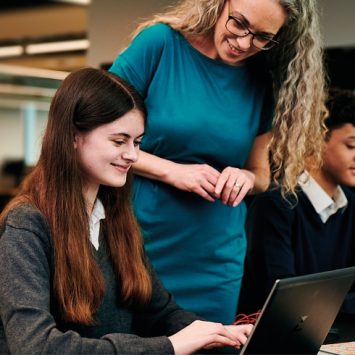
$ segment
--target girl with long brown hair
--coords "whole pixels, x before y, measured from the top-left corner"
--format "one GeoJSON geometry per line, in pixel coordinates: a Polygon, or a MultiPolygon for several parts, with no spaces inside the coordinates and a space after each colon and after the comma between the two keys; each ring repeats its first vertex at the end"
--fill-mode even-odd
{"type": "Polygon", "coordinates": [[[139,146],[144,132],[145,108],[142,99],[129,85],[115,75],[95,69],[87,68],[72,73],[65,79],[53,99],[39,160],[32,172],[23,182],[20,192],[8,205],[0,216],[0,354],[48,354],[173,353],[190,353],[199,349],[229,345],[238,347],[245,341],[251,326],[225,326],[215,323],[199,321],[198,317],[179,308],[158,280],[145,255],[138,225],[132,213],[130,202],[130,167],[138,158],[139,146]]]}

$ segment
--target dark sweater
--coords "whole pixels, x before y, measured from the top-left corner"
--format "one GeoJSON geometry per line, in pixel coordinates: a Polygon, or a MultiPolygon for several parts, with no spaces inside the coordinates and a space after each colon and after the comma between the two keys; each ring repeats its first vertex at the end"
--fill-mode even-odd
{"type": "MultiPolygon", "coordinates": [[[[275,280],[277,279],[347,267],[355,265],[355,194],[349,189],[343,188],[349,203],[344,211],[339,210],[324,223],[321,220],[308,198],[302,191],[298,191],[298,203],[290,197],[290,203],[283,199],[279,190],[268,191],[255,197],[249,207],[246,226],[248,245],[242,291],[240,299],[239,311],[249,313],[253,312],[261,308],[275,280]]],[[[355,298],[351,293],[348,297],[347,311],[355,314],[355,298]]]]}
{"type": "Polygon", "coordinates": [[[194,315],[179,308],[170,295],[163,287],[152,270],[153,293],[151,301],[143,310],[129,309],[121,305],[119,291],[120,287],[107,254],[104,240],[101,236],[100,248],[97,252],[93,247],[93,252],[105,278],[106,284],[106,293],[99,309],[95,316],[96,326],[86,326],[64,322],[60,316],[52,282],[54,269],[53,262],[53,247],[48,225],[43,216],[33,207],[27,205],[18,208],[11,212],[4,227],[4,231],[0,239],[0,313],[1,317],[0,330],[0,353],[23,354],[146,354],[160,354],[173,353],[173,347],[167,336],[175,333],[198,318],[194,315]]]}

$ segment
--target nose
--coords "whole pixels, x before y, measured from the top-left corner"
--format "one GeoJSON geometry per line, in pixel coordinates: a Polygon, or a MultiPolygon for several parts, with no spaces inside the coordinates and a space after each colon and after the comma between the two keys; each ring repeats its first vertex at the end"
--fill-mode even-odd
{"type": "Polygon", "coordinates": [[[248,50],[251,46],[253,37],[254,36],[250,33],[245,36],[241,37],[237,37],[236,40],[238,44],[238,47],[242,50],[248,50]]]}
{"type": "Polygon", "coordinates": [[[123,159],[128,160],[133,163],[137,161],[138,159],[138,155],[139,147],[134,145],[132,142],[131,144],[127,144],[126,148],[122,155],[123,159]]]}

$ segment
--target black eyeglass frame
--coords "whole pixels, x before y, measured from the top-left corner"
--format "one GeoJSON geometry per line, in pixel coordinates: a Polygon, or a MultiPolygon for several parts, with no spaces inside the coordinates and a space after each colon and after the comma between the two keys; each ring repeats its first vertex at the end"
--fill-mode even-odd
{"type": "Polygon", "coordinates": [[[269,43],[265,46],[269,46],[267,47],[261,47],[257,46],[254,44],[254,40],[255,36],[260,36],[260,34],[252,32],[248,27],[242,25],[242,24],[240,20],[235,17],[231,15],[228,15],[228,18],[225,25],[226,29],[235,36],[238,37],[242,38],[246,37],[250,35],[252,36],[251,41],[252,45],[256,48],[265,51],[269,50],[276,46],[280,44],[280,42],[274,39],[269,39],[269,43]],[[238,35],[231,31],[228,27],[228,22],[232,20],[236,22],[240,25],[242,26],[239,27],[244,27],[245,31],[247,31],[247,33],[243,35],[238,35]]]}

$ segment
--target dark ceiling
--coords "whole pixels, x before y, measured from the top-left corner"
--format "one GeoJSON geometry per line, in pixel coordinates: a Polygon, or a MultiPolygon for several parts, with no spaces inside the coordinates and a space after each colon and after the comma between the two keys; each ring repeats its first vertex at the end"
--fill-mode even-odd
{"type": "Polygon", "coordinates": [[[0,11],[12,10],[16,9],[32,7],[46,5],[54,4],[54,1],[48,0],[33,0],[29,1],[23,0],[0,0],[0,11]]]}

